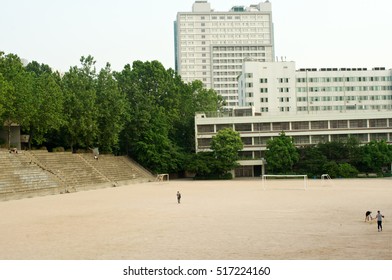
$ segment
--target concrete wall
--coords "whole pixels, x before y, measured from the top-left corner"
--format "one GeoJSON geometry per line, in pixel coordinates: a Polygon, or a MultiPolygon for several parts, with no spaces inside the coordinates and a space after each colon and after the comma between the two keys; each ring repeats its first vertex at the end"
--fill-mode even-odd
{"type": "MultiPolygon", "coordinates": [[[[18,126],[11,126],[11,137],[10,141],[11,147],[15,147],[20,150],[21,148],[20,135],[20,127],[18,126]]],[[[5,144],[5,147],[8,148],[8,127],[0,127],[0,139],[4,140],[5,144]]]]}

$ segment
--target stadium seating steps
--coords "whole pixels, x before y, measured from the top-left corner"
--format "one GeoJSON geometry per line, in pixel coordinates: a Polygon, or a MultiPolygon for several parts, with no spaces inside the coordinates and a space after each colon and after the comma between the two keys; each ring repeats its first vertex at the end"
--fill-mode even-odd
{"type": "Polygon", "coordinates": [[[101,155],[96,160],[92,153],[80,154],[76,154],[69,152],[64,152],[50,153],[45,150],[23,151],[16,153],[10,153],[4,149],[0,151],[0,200],[5,200],[36,196],[41,195],[65,193],[81,190],[93,189],[135,183],[152,181],[156,178],[151,173],[135,162],[125,156],[101,155]]]}

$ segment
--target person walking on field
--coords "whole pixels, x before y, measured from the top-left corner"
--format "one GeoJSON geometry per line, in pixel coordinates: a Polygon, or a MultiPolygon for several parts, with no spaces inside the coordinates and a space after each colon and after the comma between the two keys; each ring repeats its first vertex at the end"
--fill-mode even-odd
{"type": "Polygon", "coordinates": [[[177,198],[178,204],[180,204],[181,196],[181,194],[178,190],[177,193],[177,198]]]}
{"type": "Polygon", "coordinates": [[[384,217],[380,212],[378,209],[376,217],[377,220],[378,232],[382,231],[382,220],[384,217]]]}

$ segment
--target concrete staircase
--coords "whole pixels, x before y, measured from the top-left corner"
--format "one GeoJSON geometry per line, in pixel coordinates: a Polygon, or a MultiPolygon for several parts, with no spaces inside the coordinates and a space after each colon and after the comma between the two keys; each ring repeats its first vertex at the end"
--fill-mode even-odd
{"type": "Polygon", "coordinates": [[[40,195],[73,192],[80,190],[94,189],[98,188],[143,182],[154,181],[156,177],[135,162],[124,156],[100,155],[98,160],[94,159],[93,154],[73,154],[69,152],[50,153],[45,150],[26,151],[22,151],[16,154],[10,153],[6,150],[0,150],[0,200],[6,200],[40,195]]]}
{"type": "Polygon", "coordinates": [[[100,155],[98,159],[94,159],[93,154],[79,154],[87,163],[104,176],[111,182],[128,181],[134,181],[141,182],[148,181],[152,181],[156,178],[152,174],[132,160],[125,156],[104,155],[100,155]]]}
{"type": "Polygon", "coordinates": [[[15,153],[10,153],[5,150],[0,150],[0,200],[6,200],[16,198],[20,196],[23,197],[31,197],[36,195],[36,193],[48,193],[57,192],[59,187],[61,187],[61,183],[54,175],[49,172],[47,172],[34,162],[23,152],[15,153]]]}

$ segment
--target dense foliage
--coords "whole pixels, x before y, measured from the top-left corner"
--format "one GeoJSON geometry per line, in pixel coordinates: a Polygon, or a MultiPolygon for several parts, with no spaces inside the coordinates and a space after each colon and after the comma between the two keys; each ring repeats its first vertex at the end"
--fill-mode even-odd
{"type": "Polygon", "coordinates": [[[376,173],[380,175],[389,175],[392,161],[392,146],[383,141],[373,141],[363,145],[355,138],[350,137],[345,142],[332,142],[320,143],[316,145],[296,148],[288,135],[283,132],[278,136],[268,142],[266,151],[267,169],[270,174],[305,174],[311,177],[315,177],[319,178],[323,174],[328,174],[334,178],[345,178],[356,177],[360,173],[376,173]]]}
{"type": "Polygon", "coordinates": [[[196,179],[231,179],[232,177],[231,171],[238,166],[237,160],[239,159],[238,152],[243,149],[243,144],[239,133],[229,128],[220,130],[212,139],[211,144],[211,152],[200,152],[190,158],[186,167],[188,171],[192,171],[196,173],[196,179]]]}
{"type": "Polygon", "coordinates": [[[144,166],[157,173],[178,172],[184,171],[184,166],[194,152],[194,116],[197,111],[215,111],[221,107],[222,99],[215,91],[205,89],[201,82],[184,83],[179,75],[172,69],[165,69],[159,61],[146,62],[136,61],[131,65],[127,64],[121,72],[113,72],[108,64],[97,73],[93,56],[81,57],[80,66],[74,66],[61,76],[58,72],[53,72],[49,66],[33,61],[24,67],[18,55],[0,53],[0,123],[10,132],[10,124],[17,123],[21,125],[23,134],[30,134],[29,148],[44,146],[50,150],[60,147],[75,151],[80,149],[86,150],[98,147],[101,152],[128,154],[144,166]]]}
{"type": "Polygon", "coordinates": [[[291,137],[286,136],[284,132],[281,132],[279,136],[272,139],[267,142],[267,150],[265,154],[267,162],[268,162],[267,166],[267,170],[273,173],[284,174],[288,174],[292,172],[294,164],[298,162],[299,158],[297,149],[294,145],[291,137]]]}

